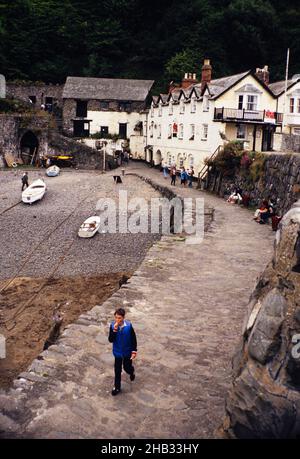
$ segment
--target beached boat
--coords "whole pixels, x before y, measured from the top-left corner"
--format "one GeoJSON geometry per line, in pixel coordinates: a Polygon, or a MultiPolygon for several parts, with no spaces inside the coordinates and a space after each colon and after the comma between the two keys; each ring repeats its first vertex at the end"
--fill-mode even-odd
{"type": "Polygon", "coordinates": [[[93,216],[91,217],[90,217],[86,220],[84,222],[80,227],[78,232],[78,236],[84,238],[89,238],[95,235],[95,234],[98,230],[100,226],[100,217],[98,216],[93,216]]]}
{"type": "Polygon", "coordinates": [[[48,167],[46,171],[46,175],[50,177],[56,176],[59,175],[60,171],[60,168],[58,166],[54,165],[49,167],[48,167]]]}
{"type": "Polygon", "coordinates": [[[37,179],[26,189],[22,192],[22,201],[25,203],[31,204],[36,201],[42,199],[46,191],[46,186],[45,182],[41,179],[37,179]]]}

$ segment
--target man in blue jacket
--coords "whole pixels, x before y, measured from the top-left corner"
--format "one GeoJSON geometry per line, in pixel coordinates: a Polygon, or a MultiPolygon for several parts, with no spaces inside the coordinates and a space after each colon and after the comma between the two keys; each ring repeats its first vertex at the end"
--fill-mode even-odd
{"type": "Polygon", "coordinates": [[[137,344],[136,335],[132,325],[128,320],[125,320],[125,309],[120,308],[115,311],[114,316],[115,320],[110,324],[109,339],[108,337],[109,342],[113,343],[113,354],[115,358],[115,386],[112,391],[112,395],[114,396],[120,393],[121,389],[121,380],[122,364],[124,369],[130,376],[132,382],[135,378],[135,372],[131,361],[136,358],[137,352],[137,344]]]}

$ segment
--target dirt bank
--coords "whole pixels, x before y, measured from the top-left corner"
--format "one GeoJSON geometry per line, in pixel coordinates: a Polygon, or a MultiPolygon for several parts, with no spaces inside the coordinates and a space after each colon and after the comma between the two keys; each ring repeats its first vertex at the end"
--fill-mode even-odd
{"type": "Polygon", "coordinates": [[[62,313],[64,318],[62,328],[73,322],[83,313],[106,300],[115,291],[119,288],[119,283],[123,276],[131,277],[131,272],[121,272],[94,276],[83,276],[65,277],[57,279],[45,278],[16,278],[8,288],[0,294],[0,333],[6,337],[6,359],[0,360],[0,388],[8,388],[19,373],[25,370],[36,356],[42,351],[45,342],[53,325],[53,314],[58,311],[62,313]]]}

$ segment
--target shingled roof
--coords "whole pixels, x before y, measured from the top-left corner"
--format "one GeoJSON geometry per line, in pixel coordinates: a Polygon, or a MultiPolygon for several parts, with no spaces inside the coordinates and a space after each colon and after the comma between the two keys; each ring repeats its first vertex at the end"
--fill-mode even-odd
{"type": "MultiPolygon", "coordinates": [[[[250,74],[250,71],[246,71],[248,72],[245,72],[217,79],[211,80],[211,81],[208,85],[208,89],[212,99],[216,99],[217,98],[222,94],[233,86],[239,81],[249,74],[250,74]]],[[[201,84],[197,84],[196,86],[201,87],[201,84]]]]}
{"type": "Polygon", "coordinates": [[[144,101],[154,83],[154,80],[117,79],[99,78],[71,77],[67,77],[63,92],[63,99],[85,99],[108,100],[113,100],[144,101]]]}
{"type": "MultiPolygon", "coordinates": [[[[285,90],[285,80],[277,82],[270,84],[269,83],[269,87],[273,93],[277,96],[281,95],[285,90]]],[[[287,87],[288,89],[292,87],[295,84],[300,81],[300,79],[292,79],[287,81],[287,87]]]]}

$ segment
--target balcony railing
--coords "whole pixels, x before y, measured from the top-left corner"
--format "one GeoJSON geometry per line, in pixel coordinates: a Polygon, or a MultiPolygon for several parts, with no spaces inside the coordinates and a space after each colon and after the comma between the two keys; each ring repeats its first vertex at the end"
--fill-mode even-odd
{"type": "Polygon", "coordinates": [[[256,110],[238,109],[227,108],[221,107],[223,108],[215,108],[214,115],[214,121],[228,122],[233,121],[233,122],[244,121],[248,121],[268,123],[275,124],[281,124],[283,119],[283,113],[273,112],[266,110],[260,111],[256,110]]]}

